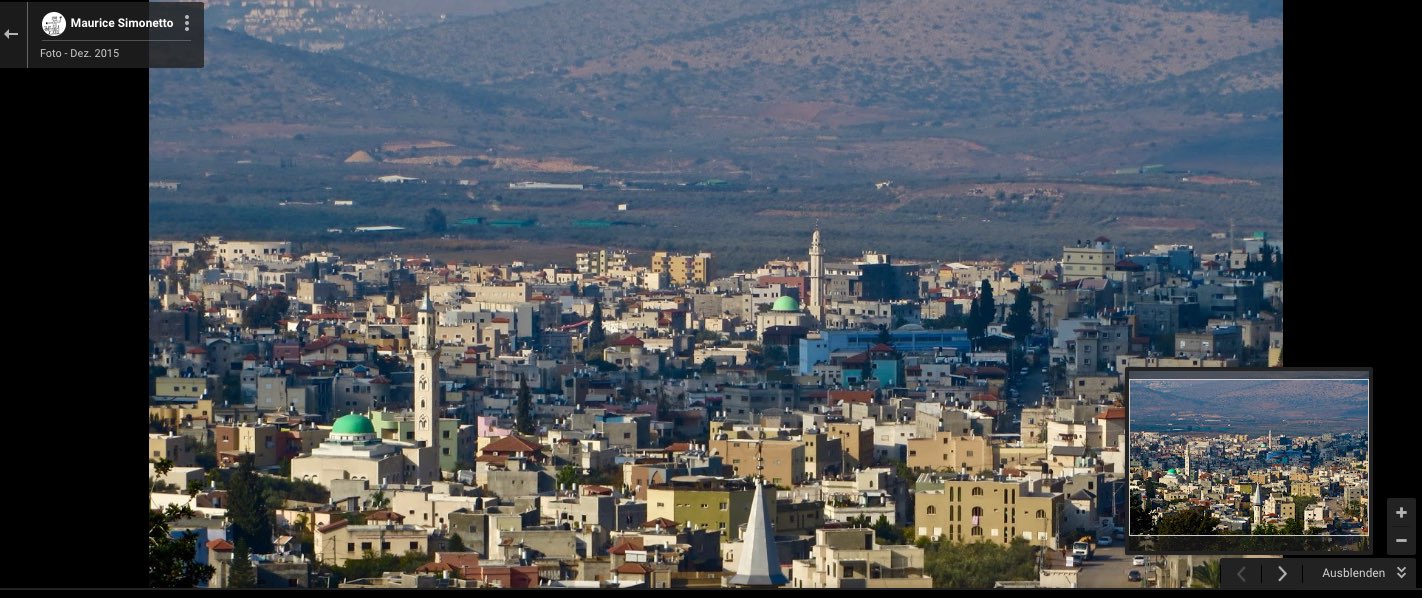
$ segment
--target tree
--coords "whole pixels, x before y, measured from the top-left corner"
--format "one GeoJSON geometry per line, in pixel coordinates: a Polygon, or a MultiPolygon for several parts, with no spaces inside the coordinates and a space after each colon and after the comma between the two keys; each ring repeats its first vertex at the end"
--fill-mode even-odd
{"type": "Polygon", "coordinates": [[[988,280],[985,279],[981,281],[979,298],[980,300],[980,307],[983,314],[983,326],[993,323],[996,319],[996,307],[993,295],[992,287],[988,280]]]}
{"type": "Polygon", "coordinates": [[[177,537],[172,536],[169,523],[176,520],[196,516],[188,506],[170,505],[165,511],[150,510],[150,542],[148,550],[148,565],[149,587],[193,587],[210,579],[216,569],[208,565],[196,563],[197,534],[187,530],[177,537]]]}
{"type": "Polygon", "coordinates": [[[447,228],[447,222],[445,214],[440,210],[436,208],[431,208],[425,213],[424,220],[425,227],[428,231],[434,233],[443,233],[447,228]]]}
{"type": "Polygon", "coordinates": [[[1157,524],[1157,534],[1167,536],[1202,535],[1210,535],[1217,534],[1218,518],[1202,507],[1172,512],[1162,517],[1157,524]]]}
{"type": "Polygon", "coordinates": [[[196,516],[191,508],[186,506],[169,505],[164,511],[149,510],[148,586],[156,588],[190,588],[210,580],[216,568],[196,562],[197,546],[197,534],[192,531],[183,532],[179,537],[173,537],[170,528],[171,521],[196,516]]]}
{"type": "Polygon", "coordinates": [[[559,488],[569,487],[578,482],[580,477],[578,469],[571,465],[565,465],[558,470],[555,478],[559,488]]]}
{"type": "Polygon", "coordinates": [[[715,360],[708,356],[702,363],[699,370],[704,374],[715,374],[717,370],[717,366],[715,360]]]}
{"type": "Polygon", "coordinates": [[[386,496],[382,490],[378,490],[371,494],[368,502],[370,510],[376,510],[376,511],[388,509],[391,502],[390,498],[386,496]]]}
{"type": "Polygon", "coordinates": [[[515,424],[516,431],[522,434],[532,434],[536,433],[536,428],[534,420],[531,392],[525,378],[520,383],[517,400],[515,424]]]}
{"type": "Polygon", "coordinates": [[[1024,284],[1016,292],[1016,296],[1011,308],[1006,327],[1009,333],[1025,346],[1027,339],[1033,328],[1033,320],[1031,312],[1032,306],[1032,297],[1024,284]]]}
{"type": "Polygon", "coordinates": [[[975,298],[971,304],[969,313],[967,319],[967,330],[970,341],[975,341],[983,336],[985,332],[987,324],[984,317],[979,298],[975,298]]]}
{"type": "Polygon", "coordinates": [[[886,326],[881,324],[878,328],[878,334],[876,342],[882,344],[892,344],[892,338],[886,326]]]}
{"type": "Polygon", "coordinates": [[[894,526],[888,521],[885,515],[881,515],[873,526],[878,544],[897,545],[902,544],[904,539],[903,529],[894,526]]]}
{"type": "Polygon", "coordinates": [[[596,302],[594,304],[591,323],[589,324],[587,340],[589,345],[594,345],[604,343],[606,338],[602,319],[600,303],[596,302]]]}
{"type": "Polygon", "coordinates": [[[243,311],[243,326],[249,328],[273,326],[285,316],[290,306],[289,300],[285,294],[278,294],[274,297],[263,294],[243,311]]]}
{"type": "Polygon", "coordinates": [[[933,578],[934,588],[992,588],[997,581],[1018,580],[1035,580],[1039,577],[1036,568],[1036,552],[1030,544],[1019,537],[1006,546],[995,542],[983,541],[968,543],[961,543],[944,540],[934,543],[925,543],[924,572],[933,578]]]}
{"type": "Polygon", "coordinates": [[[228,516],[231,523],[230,534],[234,541],[242,541],[251,549],[261,554],[270,553],[272,545],[272,520],[265,496],[263,480],[256,474],[253,463],[254,457],[250,452],[240,456],[238,460],[238,468],[233,472],[226,485],[228,493],[228,516]]]}
{"type": "Polygon", "coordinates": [[[450,538],[447,544],[447,550],[451,552],[467,552],[468,550],[459,534],[455,533],[450,538]]]}
{"type": "Polygon", "coordinates": [[[1220,587],[1221,574],[1221,562],[1218,560],[1212,560],[1196,566],[1192,568],[1191,583],[1191,587],[1202,588],[1216,588],[1220,587]]]}
{"type": "Polygon", "coordinates": [[[227,586],[231,588],[250,588],[256,586],[256,579],[255,570],[250,559],[250,552],[245,542],[239,538],[235,544],[232,562],[228,573],[227,586]]]}
{"type": "Polygon", "coordinates": [[[1130,516],[1130,527],[1132,534],[1139,535],[1153,535],[1155,532],[1155,521],[1151,516],[1143,507],[1140,495],[1132,493],[1129,506],[1130,516]]]}

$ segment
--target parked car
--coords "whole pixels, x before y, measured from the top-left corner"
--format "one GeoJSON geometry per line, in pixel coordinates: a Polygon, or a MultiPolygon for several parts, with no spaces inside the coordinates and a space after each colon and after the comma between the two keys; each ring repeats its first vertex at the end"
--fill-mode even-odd
{"type": "Polygon", "coordinates": [[[1133,582],[1140,582],[1142,579],[1142,574],[1137,570],[1132,570],[1128,572],[1128,581],[1133,582]]]}
{"type": "Polygon", "coordinates": [[[1138,555],[1133,557],[1132,562],[1132,566],[1145,566],[1147,563],[1147,557],[1143,555],[1138,555]]]}

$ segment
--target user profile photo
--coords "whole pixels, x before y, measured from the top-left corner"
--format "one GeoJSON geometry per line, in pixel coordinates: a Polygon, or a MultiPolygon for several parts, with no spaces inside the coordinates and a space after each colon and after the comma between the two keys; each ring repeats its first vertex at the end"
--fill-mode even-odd
{"type": "Polygon", "coordinates": [[[42,31],[46,34],[52,37],[61,35],[66,30],[65,18],[61,13],[55,12],[50,12],[43,17],[41,23],[42,31]]]}

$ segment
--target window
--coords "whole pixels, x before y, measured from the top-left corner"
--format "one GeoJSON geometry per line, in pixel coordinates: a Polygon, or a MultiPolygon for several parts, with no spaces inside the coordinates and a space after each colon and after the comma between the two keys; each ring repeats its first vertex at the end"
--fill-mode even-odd
{"type": "Polygon", "coordinates": [[[971,512],[972,516],[977,517],[981,517],[983,514],[983,509],[980,507],[973,507],[971,512]]]}
{"type": "Polygon", "coordinates": [[[1040,509],[1036,511],[1036,517],[1039,518],[1045,518],[1046,516],[1045,511],[1040,509]]]}
{"type": "Polygon", "coordinates": [[[361,546],[362,551],[368,550],[372,550],[372,543],[370,542],[363,542],[362,541],[361,546]]]}
{"type": "Polygon", "coordinates": [[[409,546],[410,550],[417,550],[419,549],[419,545],[417,541],[410,541],[409,546]]]}
{"type": "Polygon", "coordinates": [[[355,550],[355,544],[353,543],[347,543],[347,552],[354,552],[355,550]]]}
{"type": "Polygon", "coordinates": [[[451,436],[449,436],[449,432],[450,431],[446,430],[442,432],[442,437],[446,439],[447,439],[451,436]]]}
{"type": "Polygon", "coordinates": [[[972,536],[982,536],[983,534],[982,528],[974,525],[970,532],[972,536]]]}
{"type": "Polygon", "coordinates": [[[719,509],[725,511],[723,510],[727,510],[728,506],[728,503],[724,502],[720,502],[722,503],[719,503],[719,509]]]}
{"type": "Polygon", "coordinates": [[[926,510],[927,515],[935,515],[936,513],[936,506],[932,505],[929,505],[926,510]]]}
{"type": "Polygon", "coordinates": [[[974,487],[971,492],[971,496],[982,496],[984,493],[982,487],[974,487]]]}
{"type": "Polygon", "coordinates": [[[390,542],[382,542],[381,545],[381,550],[386,551],[390,550],[390,542]]]}

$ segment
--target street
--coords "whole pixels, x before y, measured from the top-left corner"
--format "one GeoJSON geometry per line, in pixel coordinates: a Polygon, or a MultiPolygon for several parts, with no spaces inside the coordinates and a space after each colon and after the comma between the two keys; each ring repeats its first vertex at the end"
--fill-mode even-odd
{"type": "Polygon", "coordinates": [[[1098,547],[1094,556],[1081,567],[1078,579],[1078,588],[1133,588],[1146,587],[1144,582],[1130,582],[1127,578],[1128,571],[1139,570],[1143,580],[1149,576],[1149,566],[1131,566],[1131,555],[1125,555],[1123,546],[1112,546],[1108,547],[1098,547]]]}

